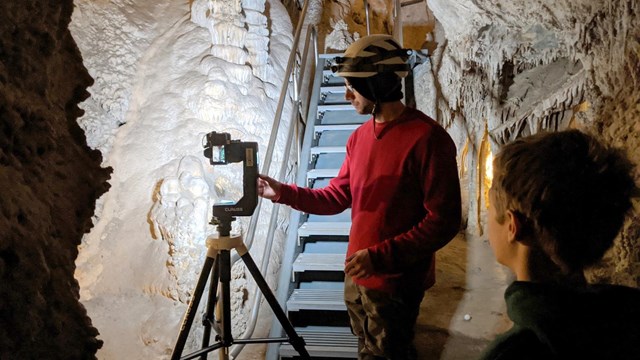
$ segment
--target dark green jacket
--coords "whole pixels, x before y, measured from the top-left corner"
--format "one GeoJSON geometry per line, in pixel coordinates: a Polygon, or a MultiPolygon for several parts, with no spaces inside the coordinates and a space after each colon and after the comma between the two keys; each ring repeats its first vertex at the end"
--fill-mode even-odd
{"type": "Polygon", "coordinates": [[[623,286],[605,285],[590,286],[584,289],[575,289],[563,288],[555,285],[516,281],[506,289],[505,294],[508,315],[515,325],[511,329],[494,340],[481,356],[481,360],[536,359],[599,359],[606,360],[627,359],[640,360],[640,290],[623,286]]]}

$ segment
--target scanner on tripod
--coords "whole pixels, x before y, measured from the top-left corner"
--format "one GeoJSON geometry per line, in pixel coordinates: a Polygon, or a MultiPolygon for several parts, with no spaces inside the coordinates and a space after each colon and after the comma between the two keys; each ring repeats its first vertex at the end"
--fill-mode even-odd
{"type": "Polygon", "coordinates": [[[206,143],[203,144],[204,149],[204,156],[210,159],[210,164],[215,165],[225,165],[230,163],[243,162],[243,196],[236,204],[214,204],[213,209],[213,216],[217,218],[223,218],[239,216],[251,216],[256,208],[258,199],[257,184],[256,180],[258,175],[257,158],[258,144],[255,142],[244,142],[237,140],[231,140],[229,133],[222,133],[210,132],[205,137],[206,143]]]}
{"type": "Polygon", "coordinates": [[[191,300],[188,305],[172,355],[171,360],[200,358],[206,360],[209,352],[220,348],[220,359],[226,360],[229,356],[228,348],[235,343],[256,343],[289,342],[296,349],[303,359],[310,359],[304,341],[296,332],[250,255],[241,236],[230,237],[231,224],[237,216],[251,216],[256,208],[258,199],[257,188],[258,169],[257,164],[257,154],[258,146],[256,142],[244,142],[231,139],[228,133],[211,132],[206,134],[203,145],[205,157],[209,158],[212,165],[222,165],[239,162],[243,162],[243,196],[235,203],[218,203],[213,205],[213,216],[212,223],[217,225],[218,236],[210,236],[207,240],[207,256],[191,300]],[[234,340],[231,332],[230,285],[231,272],[230,249],[235,249],[238,253],[288,336],[284,338],[249,339],[234,340]],[[182,357],[182,353],[209,275],[211,275],[211,280],[206,309],[202,322],[204,329],[201,349],[182,357]],[[212,327],[217,324],[216,344],[209,345],[212,327]],[[222,305],[218,312],[219,318],[215,319],[214,310],[218,302],[222,305]],[[221,285],[219,297],[216,297],[218,290],[218,281],[221,285]]]}

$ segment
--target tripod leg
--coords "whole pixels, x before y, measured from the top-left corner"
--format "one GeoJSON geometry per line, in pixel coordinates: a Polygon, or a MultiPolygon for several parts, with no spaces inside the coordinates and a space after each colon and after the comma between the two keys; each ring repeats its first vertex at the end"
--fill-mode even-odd
{"type": "MultiPolygon", "coordinates": [[[[214,312],[216,304],[217,287],[219,279],[219,268],[218,264],[214,264],[213,269],[211,273],[210,285],[207,303],[207,306],[205,314],[203,318],[203,323],[204,329],[202,343],[202,348],[208,348],[211,335],[211,329],[214,323],[214,312]]],[[[200,360],[207,360],[207,355],[203,354],[200,360]]]]}
{"type": "Polygon", "coordinates": [[[171,360],[179,360],[184,349],[194,318],[210,272],[214,263],[214,258],[206,257],[203,269],[198,280],[195,291],[189,304],[183,320],[178,338],[171,357],[171,360]]]}
{"type": "Polygon", "coordinates": [[[289,338],[289,341],[296,351],[300,354],[303,359],[310,359],[310,356],[305,347],[304,339],[298,335],[286,315],[284,311],[280,306],[277,300],[249,253],[241,250],[244,254],[241,257],[246,265],[261,291],[289,338]]]}
{"type": "Polygon", "coordinates": [[[231,271],[230,258],[230,250],[222,250],[219,252],[220,282],[221,290],[220,294],[222,303],[222,312],[221,316],[222,326],[222,331],[220,335],[220,342],[222,343],[223,347],[220,354],[221,359],[228,359],[228,347],[232,345],[233,341],[231,325],[231,313],[230,290],[231,271]]]}

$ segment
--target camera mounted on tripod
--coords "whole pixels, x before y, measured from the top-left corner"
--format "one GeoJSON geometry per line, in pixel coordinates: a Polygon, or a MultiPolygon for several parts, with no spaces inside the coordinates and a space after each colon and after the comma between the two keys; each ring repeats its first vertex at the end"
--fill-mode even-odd
{"type": "Polygon", "coordinates": [[[300,355],[302,359],[311,359],[306,347],[304,339],[298,335],[277,300],[242,240],[242,236],[230,237],[231,223],[238,216],[251,216],[258,204],[257,179],[258,175],[257,162],[258,143],[232,140],[228,133],[210,132],[203,138],[204,156],[210,159],[210,165],[222,165],[239,162],[243,162],[243,196],[237,203],[213,204],[213,221],[217,224],[219,236],[209,243],[210,236],[207,240],[207,255],[195,289],[184,316],[178,337],[170,360],[189,360],[198,357],[206,359],[209,352],[220,349],[220,360],[229,360],[229,347],[235,344],[246,344],[280,342],[289,342],[300,355]],[[230,249],[235,249],[251,274],[287,335],[287,337],[260,339],[233,339],[231,326],[231,302],[230,298],[231,264],[230,249]],[[205,314],[201,322],[204,328],[201,349],[182,357],[182,353],[185,347],[204,289],[210,277],[211,281],[205,314]],[[216,343],[210,346],[211,330],[216,330],[216,343]],[[220,283],[220,288],[218,293],[218,283],[220,283]]]}
{"type": "Polygon", "coordinates": [[[232,140],[229,133],[210,132],[203,138],[204,156],[210,159],[210,165],[225,165],[230,163],[243,162],[243,196],[235,203],[217,203],[213,205],[213,214],[219,226],[224,225],[224,227],[229,226],[236,216],[251,216],[256,208],[258,200],[257,181],[258,174],[257,157],[258,146],[257,142],[245,142],[238,140],[232,140]]]}

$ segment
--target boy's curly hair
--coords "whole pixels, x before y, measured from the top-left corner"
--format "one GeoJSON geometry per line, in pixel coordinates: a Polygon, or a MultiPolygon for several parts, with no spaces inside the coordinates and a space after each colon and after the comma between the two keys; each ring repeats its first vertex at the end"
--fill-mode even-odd
{"type": "Polygon", "coordinates": [[[504,146],[494,160],[494,175],[492,187],[497,215],[496,221],[503,223],[505,210],[510,210],[520,217],[524,228],[521,234],[536,244],[565,272],[579,271],[599,261],[611,246],[622,225],[627,212],[631,206],[631,195],[635,186],[632,176],[633,166],[621,151],[604,146],[591,136],[576,130],[568,130],[554,133],[541,133],[517,140],[504,146]]]}

